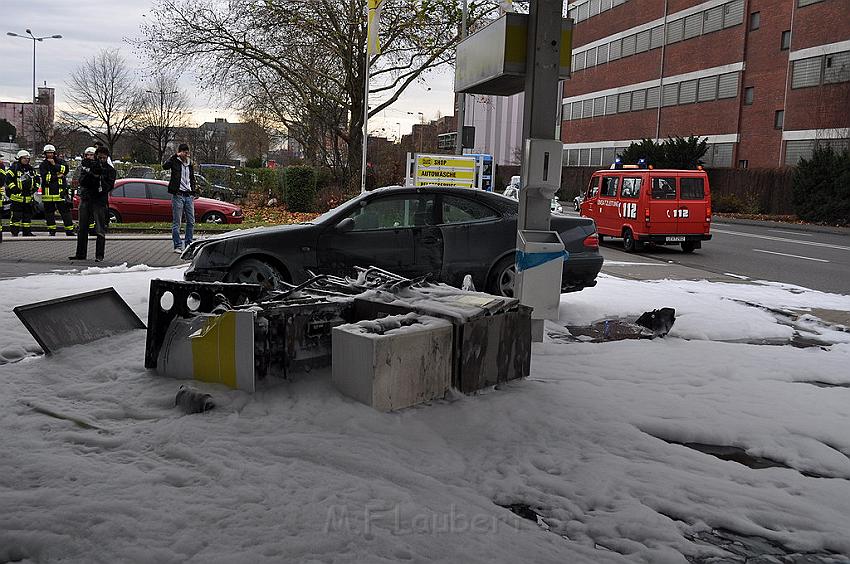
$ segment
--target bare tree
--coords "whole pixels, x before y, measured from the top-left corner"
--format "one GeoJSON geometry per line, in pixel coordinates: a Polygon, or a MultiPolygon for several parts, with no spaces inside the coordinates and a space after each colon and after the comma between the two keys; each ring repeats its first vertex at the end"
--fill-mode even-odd
{"type": "Polygon", "coordinates": [[[50,111],[48,106],[37,104],[33,107],[32,117],[33,123],[33,129],[35,133],[35,145],[37,151],[40,146],[49,143],[53,143],[54,129],[53,116],[50,111]]]}
{"type": "Polygon", "coordinates": [[[159,74],[149,83],[140,97],[141,102],[139,111],[132,123],[138,141],[154,150],[157,156],[157,162],[163,162],[166,153],[170,144],[174,142],[177,131],[188,126],[189,104],[187,97],[176,85],[177,81],[175,76],[159,74]]]}
{"type": "Polygon", "coordinates": [[[263,159],[269,151],[272,144],[276,142],[280,136],[268,118],[263,114],[252,114],[242,113],[241,122],[231,133],[235,151],[249,160],[263,159]]]}
{"type": "MultiPolygon", "coordinates": [[[[145,39],[140,42],[157,64],[170,60],[175,52],[185,55],[194,65],[204,83],[245,109],[266,112],[301,143],[311,158],[330,161],[343,180],[359,176],[362,139],[367,32],[365,12],[366,0],[229,0],[226,4],[213,0],[198,0],[189,4],[175,0],[158,0],[152,15],[142,27],[145,39]]],[[[460,16],[456,0],[385,0],[382,13],[381,54],[370,57],[370,116],[393,104],[412,83],[425,77],[428,72],[453,60],[460,16]]],[[[490,2],[471,0],[470,9],[472,22],[497,8],[490,2]]]]}
{"type": "Polygon", "coordinates": [[[63,115],[63,119],[85,131],[101,142],[112,151],[117,141],[131,127],[139,112],[141,105],[141,100],[130,70],[117,50],[103,50],[83,63],[72,72],[67,85],[67,101],[72,108],[63,115]]]}

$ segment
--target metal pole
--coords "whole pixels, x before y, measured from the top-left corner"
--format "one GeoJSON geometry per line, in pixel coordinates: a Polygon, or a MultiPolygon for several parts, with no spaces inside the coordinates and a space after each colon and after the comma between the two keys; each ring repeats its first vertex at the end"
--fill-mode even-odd
{"type": "Polygon", "coordinates": [[[36,106],[36,38],[32,36],[33,44],[33,91],[32,98],[33,102],[31,115],[32,133],[33,159],[37,153],[36,128],[35,118],[36,106]]]}
{"type": "MultiPolygon", "coordinates": [[[[563,7],[563,0],[531,0],[528,21],[527,65],[523,117],[523,143],[527,139],[554,139],[557,115],[560,57],[561,23],[563,7]]],[[[524,190],[520,192],[519,207],[518,229],[549,230],[550,202],[542,197],[529,197],[528,191],[524,190]]],[[[524,171],[529,165],[524,157],[522,165],[524,171]]]]}
{"type": "Polygon", "coordinates": [[[361,168],[361,193],[365,193],[366,189],[366,172],[367,156],[368,134],[368,111],[369,77],[370,63],[369,50],[367,45],[365,64],[364,98],[363,103],[364,107],[363,126],[362,153],[361,168]]]}
{"type": "MultiPolygon", "coordinates": [[[[458,94],[457,123],[457,134],[455,152],[456,155],[463,155],[463,129],[465,121],[465,100],[466,98],[464,93],[458,94]]],[[[461,40],[465,39],[467,35],[467,25],[468,7],[467,0],[462,0],[462,15],[461,36],[461,40]]]]}

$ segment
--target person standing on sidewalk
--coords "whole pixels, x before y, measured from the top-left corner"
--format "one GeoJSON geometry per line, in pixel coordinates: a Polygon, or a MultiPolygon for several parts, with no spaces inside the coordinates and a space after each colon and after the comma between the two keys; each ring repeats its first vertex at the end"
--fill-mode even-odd
{"type": "Polygon", "coordinates": [[[76,253],[68,259],[73,260],[85,260],[87,253],[89,222],[93,218],[95,225],[96,242],[95,255],[95,263],[104,260],[107,223],[108,197],[109,193],[114,187],[116,176],[116,171],[109,163],[109,150],[104,147],[99,147],[96,151],[90,147],[85,150],[86,157],[81,164],[80,193],[79,227],[77,241],[76,253]],[[89,154],[94,154],[94,160],[89,158],[89,154]]]}
{"type": "Polygon", "coordinates": [[[30,153],[24,149],[17,153],[17,161],[11,165],[6,178],[6,190],[11,202],[11,220],[10,231],[13,236],[17,236],[19,231],[23,231],[23,236],[34,236],[31,230],[31,220],[33,213],[32,207],[35,195],[39,187],[39,180],[38,173],[30,164],[30,153]]]}
{"type": "Polygon", "coordinates": [[[174,248],[174,252],[179,253],[192,242],[195,219],[194,212],[194,197],[196,189],[196,182],[193,164],[189,156],[189,146],[184,143],[179,145],[177,153],[169,158],[162,166],[164,170],[170,170],[170,178],[168,188],[168,192],[172,194],[172,237],[174,248]],[[182,219],[185,215],[186,220],[185,243],[181,242],[180,230],[182,219]]]}
{"type": "Polygon", "coordinates": [[[65,234],[70,237],[74,235],[74,226],[71,214],[71,200],[68,189],[67,178],[68,166],[64,160],[56,156],[54,147],[51,143],[44,146],[44,159],[38,168],[42,181],[42,198],[48,234],[54,237],[56,233],[55,212],[58,211],[63,221],[65,234]]]}

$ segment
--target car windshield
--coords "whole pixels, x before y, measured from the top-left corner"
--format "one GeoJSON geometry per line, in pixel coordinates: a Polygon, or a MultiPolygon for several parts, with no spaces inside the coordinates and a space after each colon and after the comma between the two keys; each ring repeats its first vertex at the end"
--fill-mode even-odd
{"type": "Polygon", "coordinates": [[[353,202],[359,198],[356,197],[343,203],[338,206],[327,211],[310,221],[306,222],[301,222],[308,224],[320,224],[325,222],[331,219],[348,207],[353,205],[353,202]]]}

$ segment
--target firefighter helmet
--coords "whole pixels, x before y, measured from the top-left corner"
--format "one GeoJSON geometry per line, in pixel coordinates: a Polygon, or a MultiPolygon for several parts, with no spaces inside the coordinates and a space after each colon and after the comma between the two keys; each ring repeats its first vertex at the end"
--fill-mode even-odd
{"type": "Polygon", "coordinates": [[[26,150],[20,150],[17,154],[16,158],[18,159],[25,158],[29,158],[31,157],[30,153],[26,150]]]}
{"type": "Polygon", "coordinates": [[[43,152],[46,153],[51,152],[55,153],[56,151],[55,147],[51,144],[48,144],[44,146],[43,152]]]}

